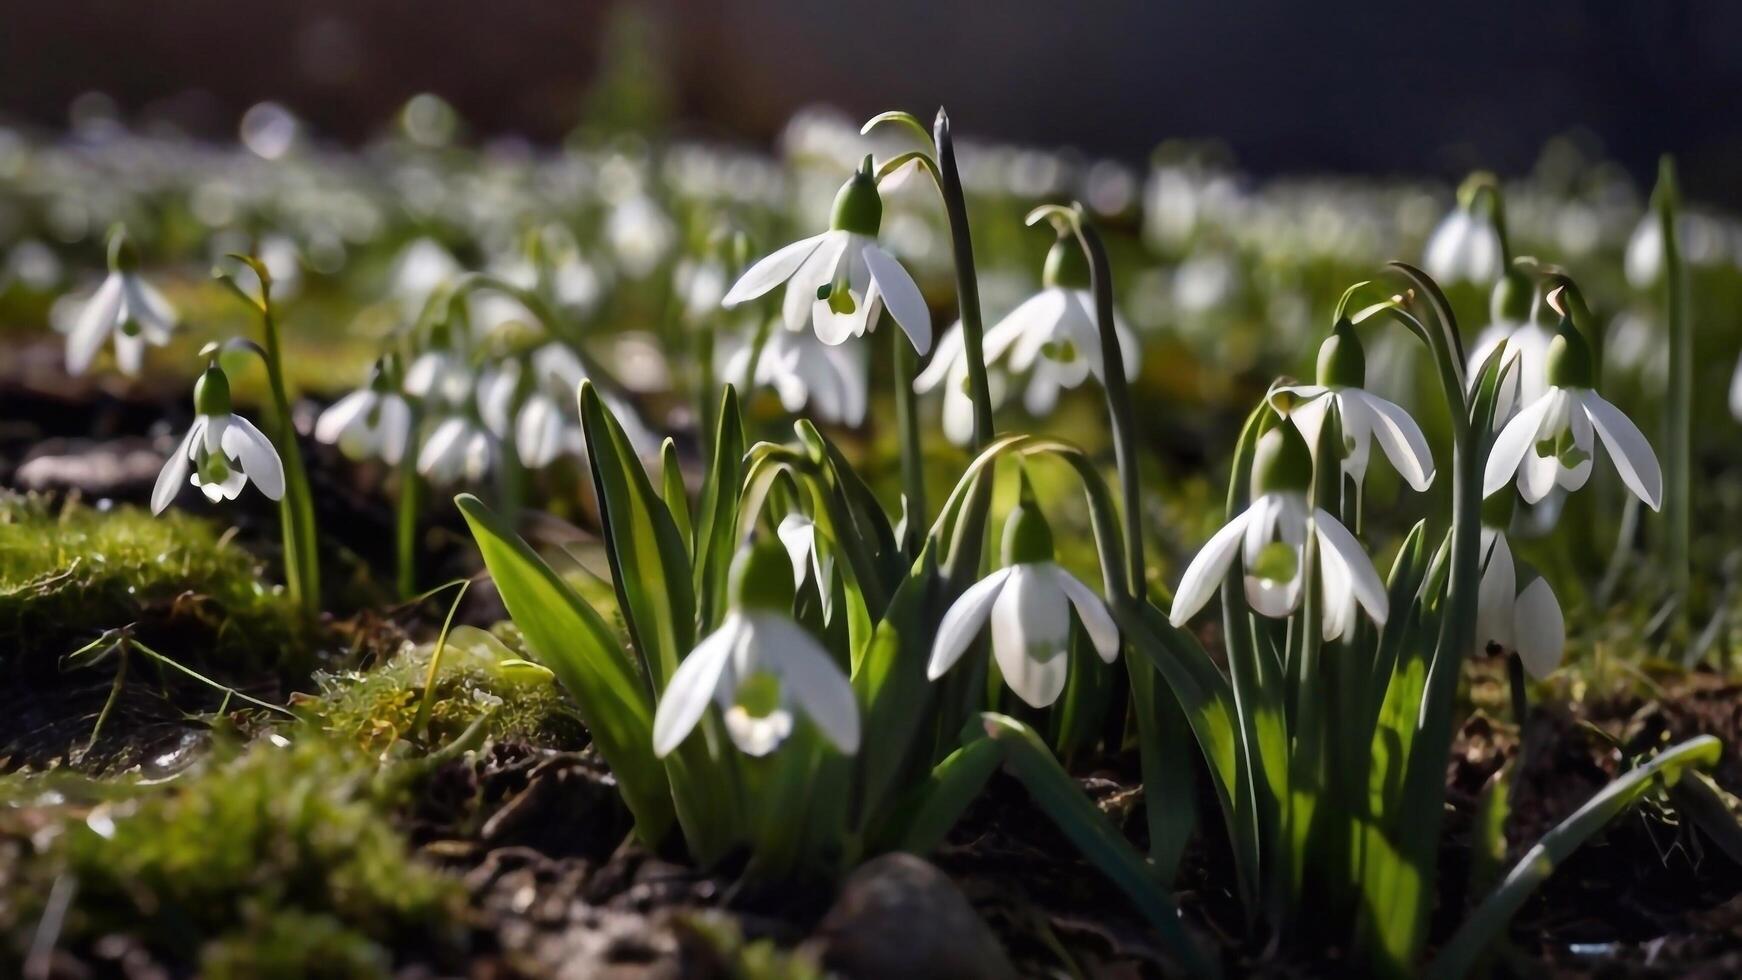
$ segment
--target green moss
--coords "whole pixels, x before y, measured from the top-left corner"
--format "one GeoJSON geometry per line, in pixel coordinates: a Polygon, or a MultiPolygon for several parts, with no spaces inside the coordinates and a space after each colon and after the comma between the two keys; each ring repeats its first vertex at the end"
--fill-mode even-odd
{"type": "Polygon", "coordinates": [[[104,630],[138,623],[207,633],[212,655],[243,666],[277,664],[302,641],[294,611],[280,589],[263,580],[258,562],[211,522],[174,511],[158,517],[130,505],[102,511],[79,503],[56,505],[43,496],[0,493],[0,664],[18,665],[34,658],[56,658],[104,630]]]}
{"type": "Polygon", "coordinates": [[[235,757],[211,763],[161,791],[96,808],[87,819],[69,821],[25,874],[26,898],[11,928],[15,942],[26,942],[51,878],[69,874],[78,886],[61,941],[70,949],[111,933],[127,933],[169,964],[199,963],[204,976],[368,976],[384,974],[395,950],[412,950],[436,960],[461,948],[463,895],[459,882],[416,860],[385,814],[405,801],[388,798],[372,762],[355,750],[304,731],[289,747],[262,740],[235,757]]]}
{"type": "MultiPolygon", "coordinates": [[[[548,747],[571,748],[585,744],[585,731],[561,689],[546,672],[513,664],[521,642],[510,624],[501,624],[493,635],[465,627],[457,629],[444,650],[429,713],[428,741],[434,745],[452,741],[484,714],[492,713],[491,732],[497,736],[523,739],[548,747]]],[[[415,734],[417,715],[427,681],[434,643],[406,647],[387,662],[370,671],[317,675],[318,695],[298,700],[298,711],[333,736],[351,742],[372,753],[379,753],[398,740],[415,734]]]]}
{"type": "Polygon", "coordinates": [[[688,946],[712,961],[696,972],[738,980],[820,980],[825,975],[811,957],[802,951],[787,951],[770,939],[747,941],[737,921],[721,913],[699,912],[677,918],[677,925],[688,946]]]}

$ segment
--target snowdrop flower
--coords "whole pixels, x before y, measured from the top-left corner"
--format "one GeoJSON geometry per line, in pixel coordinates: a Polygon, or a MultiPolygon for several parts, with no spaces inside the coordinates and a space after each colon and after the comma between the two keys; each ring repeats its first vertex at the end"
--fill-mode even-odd
{"type": "Polygon", "coordinates": [[[1026,500],[1013,510],[1006,522],[1003,544],[1004,567],[967,589],[946,613],[938,629],[927,671],[928,679],[937,680],[956,663],[987,622],[991,621],[992,653],[1006,683],[1026,704],[1043,709],[1057,700],[1067,681],[1072,607],[1100,658],[1109,664],[1119,655],[1119,632],[1100,596],[1056,563],[1050,529],[1038,508],[1026,500]]]}
{"type": "Polygon", "coordinates": [[[1648,208],[1630,237],[1623,255],[1625,277],[1630,285],[1639,290],[1649,289],[1659,281],[1663,271],[1664,253],[1661,217],[1655,208],[1648,208]]]}
{"type": "MultiPolygon", "coordinates": [[[[1592,389],[1594,372],[1590,350],[1563,310],[1560,325],[1547,350],[1546,392],[1520,409],[1498,434],[1489,455],[1484,476],[1484,497],[1492,495],[1515,478],[1523,499],[1535,505],[1557,485],[1570,492],[1586,484],[1592,467],[1593,432],[1602,439],[1625,486],[1655,511],[1661,506],[1662,480],[1659,464],[1648,442],[1631,420],[1592,389]]],[[[1558,310],[1559,289],[1549,295],[1558,310]]]]}
{"type": "Polygon", "coordinates": [[[451,406],[465,404],[471,397],[473,385],[473,372],[461,350],[455,344],[455,329],[450,323],[443,321],[431,326],[426,347],[414,357],[405,374],[403,385],[407,394],[427,401],[451,406]]]}
{"type": "Polygon", "coordinates": [[[882,205],[868,155],[862,166],[842,187],[835,198],[830,231],[788,245],[753,264],[727,293],[721,304],[728,308],[763,295],[784,283],[783,319],[789,330],[802,330],[809,324],[826,344],[838,344],[871,331],[885,306],[922,356],[931,348],[932,328],[928,307],[909,273],[874,241],[882,223],[882,205]]]}
{"type": "Polygon", "coordinates": [[[175,312],[161,294],[138,274],[139,257],[125,231],[117,229],[109,239],[109,273],[74,321],[67,336],[66,363],[69,374],[81,375],[89,368],[98,350],[112,334],[115,339],[116,364],[125,375],[136,376],[142,367],[145,345],[161,346],[167,343],[177,321],[175,312]]]}
{"type": "Polygon", "coordinates": [[[389,276],[391,295],[400,302],[408,315],[415,317],[433,291],[463,273],[460,264],[447,249],[432,239],[423,236],[409,243],[396,258],[389,276]]]}
{"type": "Polygon", "coordinates": [[[1254,611],[1271,618],[1284,618],[1298,609],[1305,584],[1304,551],[1309,535],[1315,536],[1324,600],[1322,635],[1328,641],[1347,636],[1354,625],[1357,605],[1377,624],[1383,625],[1388,615],[1388,598],[1383,582],[1356,538],[1330,513],[1307,502],[1313,467],[1310,451],[1293,422],[1285,418],[1259,438],[1252,468],[1253,503],[1215,534],[1188,566],[1177,589],[1169,621],[1183,627],[1220,587],[1237,553],[1242,561],[1246,600],[1254,611]]]}
{"type": "Polygon", "coordinates": [[[856,753],[860,742],[859,707],[849,680],[827,650],[790,616],[793,593],[787,557],[779,543],[760,542],[740,552],[733,562],[730,581],[730,609],[719,629],[703,640],[680,664],[659,700],[653,724],[653,747],[657,757],[669,756],[690,735],[712,700],[720,709],[727,734],[742,752],[755,757],[770,754],[793,732],[796,710],[803,712],[826,740],[846,755],[856,753]]]}
{"type": "Polygon", "coordinates": [[[1319,350],[1316,385],[1283,386],[1278,389],[1301,400],[1289,413],[1309,447],[1316,448],[1327,411],[1335,404],[1343,433],[1342,469],[1358,484],[1364,480],[1372,442],[1376,438],[1388,459],[1414,491],[1426,491],[1434,477],[1434,463],[1425,436],[1412,418],[1401,407],[1365,390],[1366,367],[1365,352],[1350,320],[1341,317],[1319,350]]]}
{"type": "MultiPolygon", "coordinates": [[[[478,386],[479,415],[488,430],[504,442],[511,440],[522,463],[534,469],[548,465],[564,454],[583,457],[586,451],[576,403],[576,392],[589,373],[574,350],[560,341],[548,341],[527,354],[506,361],[487,373],[478,386]]],[[[657,450],[659,441],[630,405],[614,394],[601,392],[602,401],[609,407],[638,453],[645,455],[657,450]]]]}
{"type": "Polygon", "coordinates": [[[194,390],[196,417],[184,438],[166,462],[155,485],[151,500],[152,512],[160,514],[173,501],[185,478],[212,502],[235,499],[251,478],[264,496],[278,501],[286,489],[282,464],[273,443],[244,417],[232,413],[230,391],[226,374],[213,361],[197,381],[194,390]]]}
{"type": "Polygon", "coordinates": [[[767,335],[752,375],[749,363],[754,347],[754,333],[739,342],[723,363],[720,376],[727,383],[740,384],[748,375],[753,385],[773,387],[786,411],[795,413],[806,408],[820,420],[856,428],[863,424],[868,402],[868,361],[863,341],[855,340],[832,346],[819,341],[813,334],[774,330],[767,335]]]}
{"type": "Polygon", "coordinates": [[[685,256],[676,263],[673,272],[673,288],[686,318],[692,322],[703,322],[719,308],[729,285],[729,277],[725,264],[716,257],[694,258],[685,256]]]}
{"type": "Polygon", "coordinates": [[[646,277],[664,258],[674,243],[677,233],[672,221],[656,202],[643,193],[637,192],[626,197],[615,205],[606,221],[604,232],[606,240],[625,271],[631,278],[640,279],[646,277]]]}
{"type": "Polygon", "coordinates": [[[1490,303],[1491,324],[1479,335],[1468,357],[1469,383],[1472,387],[1480,381],[1479,371],[1498,346],[1505,345],[1502,364],[1506,372],[1496,396],[1495,425],[1501,427],[1519,406],[1536,401],[1547,390],[1546,369],[1548,347],[1555,334],[1554,327],[1541,321],[1532,311],[1534,288],[1525,274],[1517,269],[1508,269],[1495,284],[1490,303]]]}
{"type": "MultiPolygon", "coordinates": [[[[1043,288],[987,331],[984,342],[985,359],[990,363],[1009,355],[1008,366],[1014,372],[1028,372],[1029,378],[1023,404],[1031,415],[1044,416],[1053,411],[1061,388],[1075,388],[1090,376],[1103,379],[1103,353],[1090,282],[1089,264],[1074,236],[1061,236],[1050,249],[1043,271],[1043,288]]],[[[1118,359],[1128,379],[1135,377],[1139,366],[1138,343],[1129,328],[1115,315],[1114,330],[1121,349],[1118,359]]]]}
{"type": "MultiPolygon", "coordinates": [[[[973,440],[974,413],[964,336],[961,323],[957,321],[943,333],[927,367],[916,376],[912,387],[916,393],[923,394],[941,387],[943,394],[941,421],[945,436],[954,445],[967,447],[973,440]]],[[[994,410],[1001,406],[1007,394],[1004,371],[994,367],[988,369],[987,376],[991,404],[994,410]]]]}
{"type": "Polygon", "coordinates": [[[1424,248],[1423,265],[1429,275],[1443,285],[1463,281],[1486,285],[1500,275],[1506,265],[1506,251],[1497,215],[1501,203],[1491,174],[1475,174],[1459,188],[1457,205],[1432,232],[1424,248]]]}
{"type": "Polygon", "coordinates": [[[420,448],[416,460],[416,469],[419,474],[437,485],[450,485],[463,481],[472,484],[481,482],[493,463],[494,449],[491,434],[469,413],[457,412],[443,419],[432,429],[420,448]]]}
{"type": "Polygon", "coordinates": [[[395,390],[391,380],[392,371],[386,358],[375,365],[368,385],[344,396],[323,411],[316,421],[314,436],[319,442],[335,445],[348,457],[355,460],[378,457],[390,465],[396,465],[402,458],[410,437],[412,414],[409,402],[395,390]]]}
{"type": "Polygon", "coordinates": [[[1516,654],[1533,677],[1544,678],[1560,664],[1565,644],[1565,624],[1562,610],[1546,579],[1536,575],[1521,591],[1518,587],[1519,574],[1505,533],[1515,497],[1508,489],[1484,501],[1481,532],[1482,576],[1478,590],[1477,641],[1485,651],[1516,654]]]}

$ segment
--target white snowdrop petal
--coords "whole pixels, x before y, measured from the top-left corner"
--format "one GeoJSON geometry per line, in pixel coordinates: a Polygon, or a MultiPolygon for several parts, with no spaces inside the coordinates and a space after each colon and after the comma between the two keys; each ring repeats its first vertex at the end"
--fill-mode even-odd
{"type": "Polygon", "coordinates": [[[1431,486],[1435,471],[1433,458],[1425,436],[1413,419],[1398,405],[1361,390],[1349,389],[1341,393],[1344,399],[1365,409],[1367,423],[1387,457],[1409,485],[1419,493],[1431,486]]]}
{"type": "Polygon", "coordinates": [[[1084,629],[1101,659],[1110,664],[1117,658],[1120,648],[1120,633],[1103,599],[1085,584],[1061,567],[1055,566],[1050,570],[1057,586],[1071,602],[1084,629]]]}
{"type": "Polygon", "coordinates": [[[779,614],[754,614],[756,641],[780,677],[783,690],[828,740],[844,754],[854,754],[860,745],[860,718],[856,696],[847,677],[827,651],[809,632],[795,622],[779,614]]]}
{"type": "Polygon", "coordinates": [[[1594,391],[1585,390],[1577,393],[1578,402],[1610,454],[1614,465],[1626,486],[1655,511],[1660,508],[1662,495],[1662,476],[1658,461],[1648,441],[1630,419],[1594,391]]]}
{"type": "Polygon", "coordinates": [[[85,304],[67,337],[66,363],[69,374],[81,375],[88,369],[102,343],[116,327],[123,300],[123,283],[119,274],[110,274],[85,304]]]}
{"type": "Polygon", "coordinates": [[[1491,448],[1484,473],[1483,498],[1489,497],[1511,482],[1528,455],[1534,455],[1535,443],[1544,418],[1553,406],[1553,394],[1548,394],[1528,404],[1505,425],[1491,448]]]}
{"type": "Polygon", "coordinates": [[[341,436],[368,413],[380,396],[374,390],[360,389],[347,394],[324,410],[317,419],[313,433],[316,440],[329,445],[338,443],[341,436]]]}
{"type": "Polygon", "coordinates": [[[382,459],[390,465],[397,465],[402,459],[410,438],[412,423],[411,409],[405,400],[397,395],[389,395],[384,397],[380,406],[380,417],[378,427],[379,448],[382,459]]]}
{"type": "Polygon", "coordinates": [[[816,250],[826,236],[824,233],[789,244],[754,263],[727,292],[720,302],[723,307],[729,308],[763,295],[790,279],[816,250]]]}
{"type": "Polygon", "coordinates": [[[927,671],[928,680],[937,680],[954,665],[980,631],[1013,571],[1007,568],[998,570],[967,589],[948,610],[939,625],[927,671]]]}
{"type": "Polygon", "coordinates": [[[949,326],[939,338],[935,349],[925,367],[914,379],[913,392],[921,394],[927,393],[946,381],[955,370],[959,361],[965,357],[965,342],[962,325],[959,320],[949,326]]]}
{"type": "Polygon", "coordinates": [[[161,514],[170,504],[188,476],[191,462],[191,450],[201,427],[196,421],[166,461],[154,486],[151,501],[151,508],[154,514],[161,514]]]}
{"type": "Polygon", "coordinates": [[[1529,673],[1540,679],[1553,671],[1561,662],[1565,643],[1565,622],[1557,600],[1545,579],[1537,577],[1518,595],[1515,608],[1516,616],[1514,625],[1518,655],[1529,673]]]}
{"type": "Polygon", "coordinates": [[[231,415],[223,436],[223,451],[240,461],[242,472],[254,482],[263,495],[277,501],[284,495],[285,485],[282,463],[272,442],[247,419],[239,415],[231,415]]]}
{"type": "Polygon", "coordinates": [[[921,292],[909,273],[899,262],[873,242],[864,246],[861,254],[883,303],[897,323],[908,335],[917,353],[923,355],[930,350],[932,343],[932,325],[929,310],[921,292]]]}
{"type": "Polygon", "coordinates": [[[1314,511],[1314,526],[1321,546],[1335,553],[1344,566],[1355,598],[1376,624],[1384,625],[1388,614],[1388,596],[1382,579],[1357,539],[1333,516],[1320,507],[1314,511]]]}
{"type": "Polygon", "coordinates": [[[1484,530],[1484,538],[1492,536],[1492,541],[1484,548],[1485,564],[1478,590],[1477,623],[1477,653],[1491,643],[1505,650],[1515,650],[1514,621],[1514,607],[1517,595],[1515,567],[1508,542],[1503,534],[1484,530]]]}
{"type": "Polygon", "coordinates": [[[1229,568],[1242,543],[1251,513],[1250,509],[1236,516],[1210,539],[1189,564],[1176,589],[1169,620],[1176,627],[1181,627],[1202,608],[1221,586],[1229,568]]]}
{"type": "Polygon", "coordinates": [[[735,613],[727,616],[719,629],[701,641],[678,666],[659,699],[653,723],[653,746],[656,757],[664,757],[677,748],[697,724],[719,685],[732,651],[742,632],[744,621],[735,613]]]}
{"type": "Polygon", "coordinates": [[[1013,567],[1009,582],[995,604],[991,617],[992,651],[1007,686],[1026,703],[1034,707],[1045,707],[1053,703],[1062,691],[1068,674],[1069,608],[1065,597],[1044,574],[1036,574],[1030,566],[1013,567]]]}

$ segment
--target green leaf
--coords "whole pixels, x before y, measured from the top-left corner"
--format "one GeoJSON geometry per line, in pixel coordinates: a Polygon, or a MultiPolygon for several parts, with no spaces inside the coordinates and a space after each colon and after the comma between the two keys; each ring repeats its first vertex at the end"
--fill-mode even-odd
{"type": "Polygon", "coordinates": [[[863,730],[871,734],[860,747],[859,827],[870,828],[909,767],[921,725],[929,720],[934,688],[925,675],[940,615],[939,578],[930,546],[922,554],[915,571],[898,587],[850,679],[865,711],[863,730]]]}
{"type": "Polygon", "coordinates": [[[674,814],[665,775],[652,750],[653,699],[645,682],[605,621],[583,600],[496,515],[476,497],[462,493],[455,502],[470,527],[486,565],[510,615],[538,661],[552,670],[575,700],[578,713],[619,784],[643,842],[656,847],[669,830],[674,814]]]}
{"type": "Polygon", "coordinates": [[[980,716],[987,738],[1001,744],[1009,771],[1022,782],[1035,802],[1083,855],[1129,897],[1148,920],[1179,965],[1189,976],[1220,976],[1219,964],[1205,954],[1186,932],[1171,894],[1131,845],[1062,768],[1035,732],[1010,717],[986,712],[980,716]]]}
{"type": "Polygon", "coordinates": [[[940,845],[966,809],[981,793],[1003,760],[1001,744],[992,739],[980,738],[963,745],[933,768],[924,782],[915,787],[888,823],[895,828],[893,848],[922,856],[928,854],[940,845]]]}
{"type": "Polygon", "coordinates": [[[1428,980],[1456,980],[1467,975],[1483,952],[1498,938],[1516,913],[1553,871],[1586,841],[1645,796],[1660,787],[1676,785],[1690,770],[1711,768],[1721,756],[1721,742],[1710,736],[1700,736],[1668,749],[1645,764],[1617,778],[1551,831],[1526,853],[1497,888],[1476,909],[1442,949],[1426,973],[1428,980]]]}
{"type": "Polygon", "coordinates": [[[695,556],[694,585],[700,622],[704,630],[715,628],[723,617],[729,567],[737,545],[738,508],[745,478],[745,440],[742,418],[735,389],[729,384],[724,389],[714,439],[710,472],[702,487],[697,512],[693,551],[695,556]]]}
{"type": "Polygon", "coordinates": [[[661,497],[656,492],[622,428],[589,382],[582,382],[579,391],[580,412],[617,596],[634,644],[656,692],[663,691],[681,659],[695,646],[695,604],[687,551],[676,524],[661,497]]]}
{"type": "Polygon", "coordinates": [[[661,456],[662,496],[681,540],[688,550],[693,548],[689,507],[683,478],[674,440],[669,437],[662,443],[661,456]]]}

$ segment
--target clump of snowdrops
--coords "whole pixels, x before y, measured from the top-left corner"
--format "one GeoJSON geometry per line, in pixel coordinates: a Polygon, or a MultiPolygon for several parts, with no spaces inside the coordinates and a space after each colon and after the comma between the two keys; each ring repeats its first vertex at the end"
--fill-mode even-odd
{"type": "MultiPolygon", "coordinates": [[[[1628,490],[1655,510],[1667,491],[1650,443],[1600,391],[1576,284],[1560,272],[1516,260],[1477,220],[1499,214],[1497,194],[1465,194],[1456,239],[1436,245],[1436,262],[1498,275],[1496,313],[1535,301],[1558,314],[1551,329],[1501,336],[1471,359],[1453,309],[1427,273],[1396,263],[1394,291],[1352,286],[1335,309],[1311,385],[1282,379],[1252,412],[1236,448],[1225,523],[1186,569],[1172,597],[1151,587],[1144,550],[1138,423],[1127,385],[1136,343],[1114,312],[1111,262],[1084,208],[1043,205],[1028,220],[1055,232],[1040,293],[989,331],[984,327],[967,207],[947,116],[929,130],[907,113],[885,113],[866,125],[900,131],[914,148],[864,163],[841,185],[826,227],[747,264],[742,249],[714,252],[717,300],[751,331],[731,370],[700,374],[706,474],[692,493],[672,441],[656,446],[618,382],[585,355],[560,301],[562,255],[537,248],[530,281],[437,268],[413,326],[384,353],[368,385],[329,408],[315,435],[399,468],[401,581],[415,566],[415,501],[425,485],[498,479],[495,508],[473,493],[455,498],[528,651],[562,683],[616,778],[640,839],[768,881],[835,876],[877,851],[933,849],[999,767],[1013,772],[1063,831],[1144,913],[1183,969],[1213,974],[1217,959],[1183,926],[1169,888],[1194,822],[1195,769],[1207,770],[1251,938],[1293,940],[1330,935],[1377,974],[1416,971],[1426,941],[1459,674],[1466,659],[1488,651],[1509,658],[1516,697],[1560,659],[1565,627],[1551,584],[1513,559],[1506,540],[1515,503],[1579,490],[1601,443],[1628,490]],[[785,440],[751,442],[740,399],[749,387],[782,384],[843,422],[862,417],[865,396],[840,380],[861,370],[839,351],[887,335],[904,491],[893,508],[878,498],[839,445],[804,417],[785,440]],[[517,535],[521,475],[561,457],[582,468],[596,500],[620,628],[517,535]],[[1142,765],[1150,851],[1140,855],[1070,779],[1048,737],[1111,710],[1129,717],[1142,765]],[[937,189],[948,230],[960,315],[922,375],[934,335],[928,302],[883,239],[883,185],[917,179],[937,189]],[[1452,426],[1452,458],[1439,461],[1407,411],[1368,389],[1365,347],[1374,332],[1402,327],[1426,348],[1452,426]],[[1027,408],[1042,415],[1060,391],[1094,378],[1106,398],[1117,494],[1094,458],[1062,438],[997,430],[995,400],[1010,372],[1027,372],[1027,408]],[[1450,481],[1449,506],[1430,506],[1382,577],[1362,540],[1362,489],[1375,446],[1412,490],[1450,481]],[[1101,572],[1093,586],[1059,564],[1047,514],[1074,504],[1036,495],[1027,468],[1063,465],[1079,482],[1101,572]],[[915,392],[942,384],[951,436],[975,454],[940,509],[927,506],[915,392]],[[1225,668],[1189,627],[1218,592],[1225,668]],[[993,514],[998,467],[1018,471],[1016,505],[993,514]],[[1106,685],[1105,664],[1122,667],[1124,683],[1106,685]],[[478,332],[480,317],[515,326],[478,332]]],[[[278,417],[269,437],[232,412],[225,373],[215,359],[195,389],[197,420],[166,468],[153,505],[164,506],[184,480],[222,500],[249,483],[284,501],[287,579],[302,597],[318,595],[305,479],[289,433],[266,266],[252,261],[265,346],[278,417]]],[[[1556,861],[1632,802],[1716,758],[1717,742],[1705,737],[1669,749],[1618,780],[1541,841],[1470,914],[1429,968],[1443,976],[1466,973],[1556,861]]],[[[165,318],[150,297],[121,281],[131,321],[148,341],[165,318]]],[[[120,248],[114,274],[133,274],[120,248]]],[[[88,364],[89,330],[75,356],[88,364]]]]}

